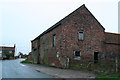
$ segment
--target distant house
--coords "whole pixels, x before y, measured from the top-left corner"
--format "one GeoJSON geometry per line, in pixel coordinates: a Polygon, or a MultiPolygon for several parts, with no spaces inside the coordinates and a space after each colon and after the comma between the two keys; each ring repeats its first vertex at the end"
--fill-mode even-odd
{"type": "Polygon", "coordinates": [[[21,52],[20,51],[18,57],[21,58],[27,58],[28,55],[24,54],[21,52]]]}
{"type": "Polygon", "coordinates": [[[13,47],[1,46],[0,47],[0,59],[14,59],[15,53],[15,46],[13,47]]]}
{"type": "Polygon", "coordinates": [[[120,53],[120,34],[115,33],[111,33],[105,32],[105,29],[93,15],[86,7],[87,6],[83,5],[77,9],[67,16],[51,27],[45,31],[33,40],[31,42],[32,50],[29,58],[33,58],[31,60],[35,63],[46,64],[53,65],[59,67],[64,67],[68,66],[70,61],[75,60],[86,62],[91,62],[95,63],[100,60],[105,59],[112,58],[110,57],[118,56],[120,53]]]}

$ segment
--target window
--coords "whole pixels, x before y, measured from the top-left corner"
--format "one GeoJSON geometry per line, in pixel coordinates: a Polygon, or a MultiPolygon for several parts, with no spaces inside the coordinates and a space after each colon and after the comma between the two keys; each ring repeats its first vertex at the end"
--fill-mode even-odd
{"type": "Polygon", "coordinates": [[[74,54],[75,58],[74,59],[80,60],[80,56],[81,56],[79,49],[78,51],[74,51],[74,54]]]}
{"type": "Polygon", "coordinates": [[[0,50],[0,53],[2,53],[2,50],[0,50]]]}
{"type": "Polygon", "coordinates": [[[98,63],[98,56],[99,52],[94,52],[94,63],[98,63]]]}
{"type": "Polygon", "coordinates": [[[12,51],[9,51],[9,53],[12,53],[12,51]]]}
{"type": "Polygon", "coordinates": [[[0,54],[0,59],[2,56],[2,54],[0,54]]]}
{"type": "Polygon", "coordinates": [[[36,51],[38,49],[35,48],[32,50],[36,51]]]}
{"type": "Polygon", "coordinates": [[[55,42],[56,44],[56,35],[54,34],[52,39],[53,43],[52,41],[52,46],[55,47],[56,46],[55,42]]]}
{"type": "Polygon", "coordinates": [[[84,40],[84,32],[83,31],[79,31],[78,36],[78,40],[84,40]]]}

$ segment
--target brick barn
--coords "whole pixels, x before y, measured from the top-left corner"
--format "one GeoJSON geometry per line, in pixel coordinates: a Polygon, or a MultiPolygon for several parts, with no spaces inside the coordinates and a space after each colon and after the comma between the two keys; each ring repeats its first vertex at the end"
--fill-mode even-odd
{"type": "Polygon", "coordinates": [[[2,46],[0,46],[0,59],[14,59],[15,53],[15,44],[14,47],[2,46]]]}
{"type": "Polygon", "coordinates": [[[31,54],[32,61],[35,63],[37,63],[55,66],[60,67],[65,67],[69,66],[70,61],[74,60],[86,62],[93,62],[95,63],[100,60],[110,58],[111,55],[112,57],[120,54],[120,34],[115,33],[111,33],[105,32],[105,29],[93,15],[86,7],[83,3],[83,5],[74,11],[64,18],[48,29],[41,34],[33,40],[31,42],[32,49],[31,54]]]}

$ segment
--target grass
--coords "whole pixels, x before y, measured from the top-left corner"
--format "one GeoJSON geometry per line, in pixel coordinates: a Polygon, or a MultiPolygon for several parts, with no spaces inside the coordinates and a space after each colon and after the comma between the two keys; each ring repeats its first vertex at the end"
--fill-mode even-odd
{"type": "Polygon", "coordinates": [[[33,64],[33,62],[26,59],[26,60],[20,62],[22,63],[26,63],[33,64]]]}
{"type": "Polygon", "coordinates": [[[113,73],[111,74],[101,74],[94,80],[120,80],[120,73],[113,73]]]}

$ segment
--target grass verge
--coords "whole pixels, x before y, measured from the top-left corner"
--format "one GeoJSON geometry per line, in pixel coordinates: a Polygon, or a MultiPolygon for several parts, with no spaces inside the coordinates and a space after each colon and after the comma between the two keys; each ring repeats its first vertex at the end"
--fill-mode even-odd
{"type": "Polygon", "coordinates": [[[120,80],[120,73],[113,73],[111,74],[101,74],[94,80],[120,80]]]}
{"type": "Polygon", "coordinates": [[[26,63],[33,64],[33,62],[26,59],[26,60],[20,62],[22,63],[26,63]]]}

